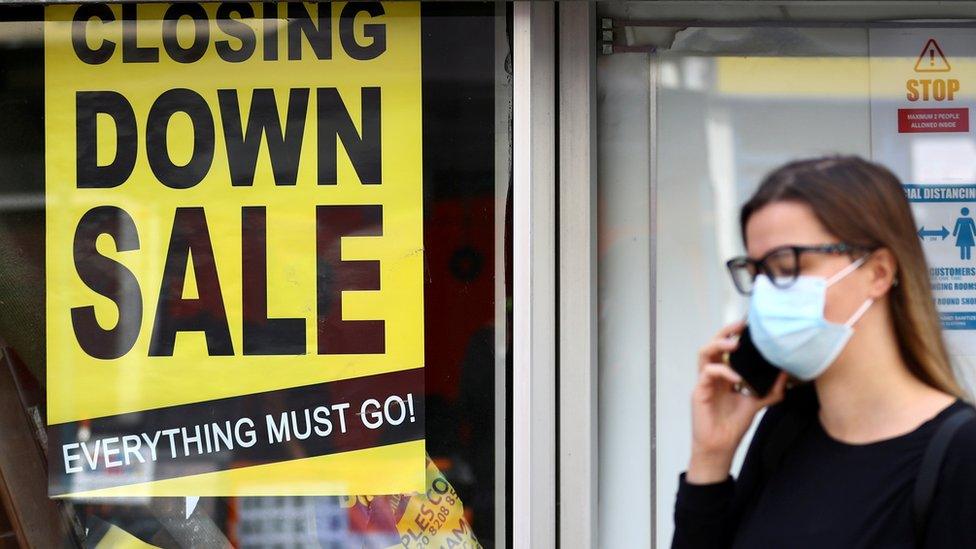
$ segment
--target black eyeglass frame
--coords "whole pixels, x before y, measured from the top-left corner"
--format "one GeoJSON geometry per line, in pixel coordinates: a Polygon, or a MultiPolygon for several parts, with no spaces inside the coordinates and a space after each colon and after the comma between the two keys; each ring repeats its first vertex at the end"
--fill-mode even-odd
{"type": "Polygon", "coordinates": [[[737,291],[743,295],[751,295],[755,279],[760,274],[765,274],[774,286],[783,289],[790,287],[798,279],[801,254],[808,252],[841,255],[852,255],[858,252],[873,252],[877,247],[855,245],[843,242],[839,243],[806,246],[788,245],[776,247],[768,252],[758,259],[754,259],[747,256],[739,256],[730,259],[725,263],[737,291]],[[779,276],[772,272],[765,261],[770,257],[785,250],[792,250],[797,269],[791,277],[779,276]],[[751,275],[751,285],[748,291],[741,287],[734,271],[738,268],[745,268],[752,265],[751,275]]]}

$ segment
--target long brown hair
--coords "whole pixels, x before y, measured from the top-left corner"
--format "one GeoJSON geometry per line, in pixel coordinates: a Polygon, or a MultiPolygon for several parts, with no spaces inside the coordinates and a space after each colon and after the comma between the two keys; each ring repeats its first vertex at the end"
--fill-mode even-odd
{"type": "Polygon", "coordinates": [[[889,291],[890,308],[900,353],[913,375],[930,386],[957,396],[962,396],[963,392],[953,374],[941,333],[941,325],[935,306],[927,267],[910,207],[898,178],[887,168],[855,156],[827,156],[790,162],[766,176],[756,192],[742,208],[740,215],[740,227],[744,243],[746,225],[751,216],[761,208],[773,202],[792,201],[807,204],[827,231],[846,243],[871,249],[884,247],[891,252],[896,262],[896,283],[889,291]]]}

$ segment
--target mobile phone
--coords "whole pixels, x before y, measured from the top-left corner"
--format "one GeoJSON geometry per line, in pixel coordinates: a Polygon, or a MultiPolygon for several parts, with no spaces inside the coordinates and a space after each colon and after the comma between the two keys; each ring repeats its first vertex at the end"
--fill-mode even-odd
{"type": "Polygon", "coordinates": [[[738,347],[729,354],[729,366],[742,377],[745,383],[752,392],[760,398],[766,396],[772,388],[781,370],[766,360],[757,349],[751,338],[747,325],[741,333],[738,340],[738,347]]]}

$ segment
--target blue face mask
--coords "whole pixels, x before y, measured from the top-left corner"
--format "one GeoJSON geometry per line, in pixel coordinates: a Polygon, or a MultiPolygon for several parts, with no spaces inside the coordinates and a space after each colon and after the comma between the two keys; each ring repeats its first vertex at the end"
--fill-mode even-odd
{"type": "Polygon", "coordinates": [[[799,276],[789,288],[778,288],[764,275],[759,275],[756,279],[750,303],[748,322],[750,334],[758,350],[768,361],[801,380],[809,381],[820,375],[838,356],[853,334],[853,326],[874,302],[869,297],[844,325],[830,322],[823,317],[826,288],[854,271],[867,260],[865,256],[858,259],[831,277],[799,276]]]}

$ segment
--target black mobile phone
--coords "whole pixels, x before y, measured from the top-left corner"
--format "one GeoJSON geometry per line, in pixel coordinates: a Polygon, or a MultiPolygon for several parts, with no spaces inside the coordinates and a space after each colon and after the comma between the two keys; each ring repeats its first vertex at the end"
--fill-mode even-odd
{"type": "Polygon", "coordinates": [[[766,396],[772,388],[781,370],[766,360],[757,349],[751,338],[747,325],[741,333],[738,340],[738,347],[730,353],[729,358],[730,367],[743,378],[749,389],[756,395],[760,397],[766,396]]]}

